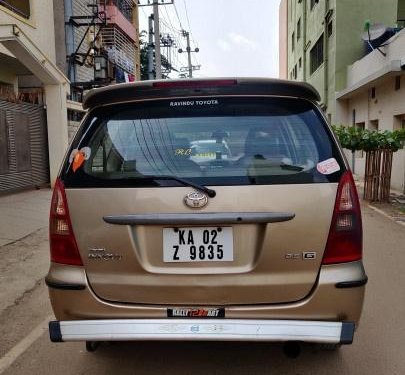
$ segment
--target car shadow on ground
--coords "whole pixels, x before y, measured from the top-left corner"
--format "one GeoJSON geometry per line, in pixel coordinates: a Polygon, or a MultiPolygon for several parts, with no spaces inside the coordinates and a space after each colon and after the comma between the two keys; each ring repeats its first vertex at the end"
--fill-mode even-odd
{"type": "MultiPolygon", "coordinates": [[[[336,351],[323,351],[311,345],[301,345],[301,354],[296,358],[290,358],[285,355],[282,344],[266,343],[202,342],[148,342],[124,343],[103,343],[94,353],[87,353],[87,360],[98,362],[97,375],[116,372],[119,367],[119,374],[151,374],[155,373],[174,374],[236,374],[240,373],[247,374],[266,374],[281,371],[282,374],[313,374],[318,373],[313,367],[316,362],[322,362],[321,373],[326,369],[332,373],[337,374],[331,369],[337,365],[344,349],[336,351]]],[[[85,374],[93,374],[88,367],[85,374]]]]}

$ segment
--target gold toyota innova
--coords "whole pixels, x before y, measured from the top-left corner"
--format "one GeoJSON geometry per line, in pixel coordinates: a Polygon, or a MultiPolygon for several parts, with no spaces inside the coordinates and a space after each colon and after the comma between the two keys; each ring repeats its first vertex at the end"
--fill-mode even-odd
{"type": "Polygon", "coordinates": [[[351,173],[341,150],[317,103],[320,95],[308,84],[269,79],[208,79],[153,81],[116,85],[90,91],[84,102],[87,113],[67,153],[54,188],[50,214],[50,239],[51,265],[46,280],[56,320],[49,323],[50,337],[53,342],[86,341],[89,349],[98,341],[141,340],[218,340],[306,342],[338,346],[351,343],[361,314],[367,277],[362,264],[362,223],[358,197],[351,173]]]}

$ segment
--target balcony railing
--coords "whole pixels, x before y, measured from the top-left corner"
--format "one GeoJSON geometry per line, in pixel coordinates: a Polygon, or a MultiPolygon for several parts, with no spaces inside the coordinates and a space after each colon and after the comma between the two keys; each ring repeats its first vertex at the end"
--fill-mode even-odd
{"type": "Polygon", "coordinates": [[[133,0],[100,0],[99,3],[100,5],[105,6],[112,5],[116,6],[126,19],[132,23],[133,21],[133,10],[135,5],[134,4],[133,0]]]}
{"type": "Polygon", "coordinates": [[[113,25],[111,25],[103,28],[102,33],[103,46],[107,53],[110,61],[128,73],[135,74],[135,65],[136,47],[133,41],[124,33],[117,27],[113,25]]]}

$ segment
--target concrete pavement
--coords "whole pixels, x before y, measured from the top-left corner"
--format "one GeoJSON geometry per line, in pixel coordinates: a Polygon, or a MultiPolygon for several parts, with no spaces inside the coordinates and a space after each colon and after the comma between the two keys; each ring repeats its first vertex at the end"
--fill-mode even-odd
{"type": "MultiPolygon", "coordinates": [[[[38,228],[13,242],[0,248],[0,277],[9,269],[15,270],[5,278],[0,278],[0,305],[2,303],[4,290],[10,290],[7,307],[0,312],[0,375],[24,374],[111,374],[118,371],[122,374],[151,374],[155,373],[176,374],[292,374],[311,374],[400,375],[405,374],[405,362],[403,358],[405,331],[404,317],[405,309],[405,274],[402,269],[405,262],[405,231],[404,227],[369,209],[365,204],[363,208],[365,255],[364,260],[369,279],[363,316],[353,346],[343,347],[339,353],[318,352],[307,346],[300,357],[294,361],[283,356],[279,345],[240,343],[123,343],[102,346],[96,353],[86,353],[82,343],[51,344],[46,331],[46,321],[52,313],[43,279],[48,265],[47,224],[50,195],[49,191],[29,192],[37,203],[29,203],[32,208],[42,199],[44,206],[40,214],[32,216],[38,228]],[[20,278],[31,279],[31,287],[27,289],[15,281],[20,278]],[[4,358],[8,358],[7,366],[1,367],[4,358]],[[10,263],[8,258],[13,256],[16,260],[10,263]]],[[[29,198],[14,196],[10,201],[19,202],[29,198]]],[[[19,213],[12,220],[19,220],[19,213]]]]}
{"type": "Polygon", "coordinates": [[[45,275],[49,265],[48,230],[49,210],[51,195],[51,189],[27,191],[11,195],[0,196],[0,309],[0,313],[10,306],[18,302],[23,295],[34,288],[45,275]]]}
{"type": "MultiPolygon", "coordinates": [[[[95,353],[86,353],[83,343],[50,344],[47,332],[41,333],[38,327],[45,330],[46,326],[41,323],[50,314],[50,310],[45,288],[42,284],[26,297],[22,303],[11,310],[8,316],[17,317],[12,327],[17,327],[21,340],[8,345],[7,353],[11,353],[12,361],[1,375],[56,374],[62,375],[77,374],[89,374],[106,375],[115,373],[126,374],[240,374],[327,375],[400,375],[405,374],[405,363],[403,356],[405,329],[404,319],[405,301],[403,294],[405,287],[405,274],[402,269],[405,262],[405,228],[364,206],[363,210],[365,242],[365,264],[370,281],[367,288],[365,305],[361,323],[352,346],[343,347],[338,353],[315,351],[310,347],[305,347],[301,356],[294,360],[284,357],[280,345],[249,343],[183,343],[179,342],[167,343],[119,343],[103,346],[95,353]],[[28,343],[24,350],[15,350],[21,342],[28,343]],[[28,323],[23,317],[34,315],[34,320],[28,323]]],[[[0,357],[4,345],[0,340],[0,357]]]]}
{"type": "Polygon", "coordinates": [[[0,247],[20,239],[42,228],[46,227],[48,223],[49,205],[51,197],[51,189],[42,189],[40,190],[34,190],[26,191],[15,194],[0,196],[0,247]]]}

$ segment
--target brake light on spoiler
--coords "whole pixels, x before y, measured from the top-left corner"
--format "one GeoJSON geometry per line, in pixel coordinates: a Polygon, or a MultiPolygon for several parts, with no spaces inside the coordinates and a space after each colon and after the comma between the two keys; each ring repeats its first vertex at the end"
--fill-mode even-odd
{"type": "Polygon", "coordinates": [[[153,83],[153,87],[158,88],[204,88],[217,87],[232,86],[237,84],[237,80],[231,79],[223,79],[221,80],[195,80],[175,81],[171,81],[171,80],[155,82],[153,83]]]}
{"type": "Polygon", "coordinates": [[[360,260],[362,257],[362,223],[360,205],[356,189],[352,175],[350,171],[346,171],[341,178],[338,188],[331,226],[325,251],[322,264],[331,264],[348,262],[360,260]]]}

